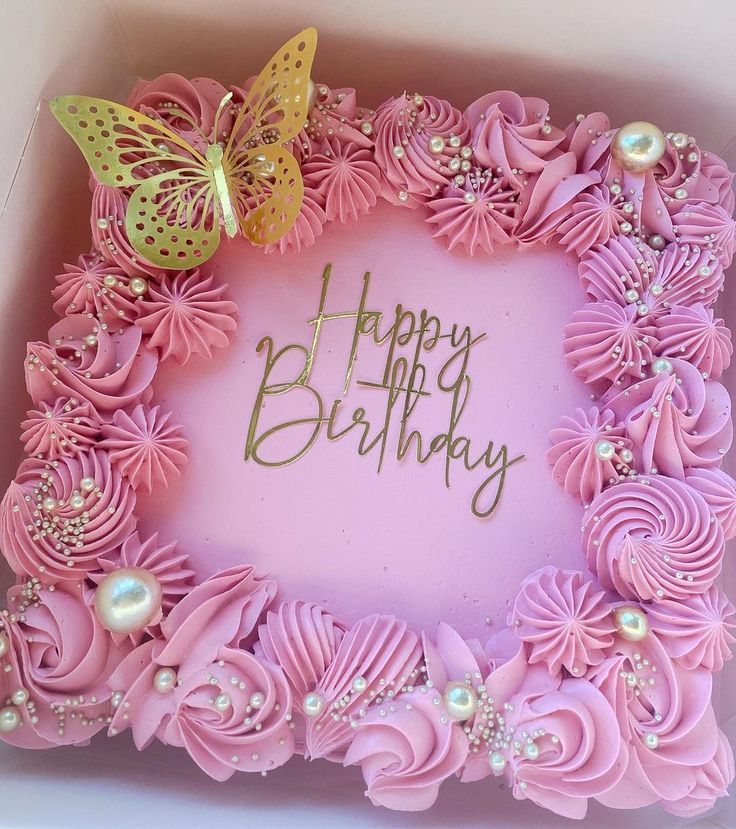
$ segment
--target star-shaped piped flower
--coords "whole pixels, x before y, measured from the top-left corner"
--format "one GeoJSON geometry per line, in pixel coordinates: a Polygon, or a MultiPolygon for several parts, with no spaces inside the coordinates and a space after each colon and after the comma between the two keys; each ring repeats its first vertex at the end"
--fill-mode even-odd
{"type": "Polygon", "coordinates": [[[59,397],[52,404],[41,401],[36,409],[29,410],[25,419],[21,424],[21,441],[28,455],[49,460],[56,460],[61,457],[70,457],[86,450],[94,444],[100,430],[100,426],[89,403],[75,398],[59,397]]]}

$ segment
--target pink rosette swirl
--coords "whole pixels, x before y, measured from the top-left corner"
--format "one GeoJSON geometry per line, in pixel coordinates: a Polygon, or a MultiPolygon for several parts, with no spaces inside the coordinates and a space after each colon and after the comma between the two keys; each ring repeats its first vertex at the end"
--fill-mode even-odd
{"type": "MultiPolygon", "coordinates": [[[[164,544],[160,543],[157,532],[143,541],[135,531],[123,544],[119,550],[99,559],[101,570],[89,573],[88,578],[98,586],[108,574],[120,568],[136,567],[144,569],[155,576],[161,588],[162,596],[162,611],[165,616],[191,589],[195,574],[188,566],[188,558],[185,554],[176,552],[176,543],[172,542],[164,544]]],[[[148,625],[145,629],[129,634],[134,644],[139,644],[145,635],[159,636],[159,624],[148,625]]],[[[125,637],[118,634],[111,634],[116,641],[122,641],[125,637]]]]}
{"type": "Polygon", "coordinates": [[[375,145],[374,152],[376,162],[386,179],[390,191],[389,198],[414,206],[434,197],[461,168],[461,148],[468,143],[470,132],[464,117],[446,101],[430,96],[405,94],[382,103],[377,110],[373,124],[375,145]]]}
{"type": "Polygon", "coordinates": [[[627,214],[623,212],[621,205],[621,197],[612,195],[605,184],[591,186],[577,196],[570,208],[569,216],[559,226],[560,244],[569,252],[574,252],[579,258],[594,245],[604,245],[613,238],[622,234],[621,226],[628,222],[627,214]]]}
{"type": "Polygon", "coordinates": [[[79,257],[77,265],[64,265],[64,273],[56,276],[57,287],[51,292],[55,300],[54,310],[59,316],[79,314],[92,315],[104,323],[114,325],[121,322],[132,323],[137,315],[136,298],[129,289],[129,277],[103,259],[100,254],[92,254],[79,257]]]}
{"type": "Polygon", "coordinates": [[[688,669],[703,667],[712,672],[721,670],[725,662],[733,657],[731,647],[736,641],[732,631],[736,629],[736,608],[715,584],[698,596],[692,596],[685,602],[666,600],[648,608],[648,617],[651,629],[655,631],[663,645],[671,657],[688,669]]]}
{"type": "MultiPolygon", "coordinates": [[[[259,638],[255,645],[255,653],[280,666],[284,672],[294,698],[297,702],[320,683],[327,669],[332,662],[345,632],[345,628],[332,614],[315,604],[296,601],[283,603],[276,611],[268,611],[265,623],[259,627],[259,638]]],[[[294,732],[297,752],[303,753],[305,745],[306,716],[298,705],[293,712],[294,732]]]]}
{"type": "Polygon", "coordinates": [[[612,645],[614,628],[611,618],[611,607],[600,590],[579,571],[563,571],[549,565],[527,577],[522,584],[509,617],[509,624],[513,626],[518,637],[529,645],[529,664],[544,663],[552,676],[559,674],[563,668],[575,676],[583,675],[589,666],[598,664],[604,659],[604,650],[612,645]]]}
{"type": "Polygon", "coordinates": [[[371,708],[358,725],[344,759],[344,765],[360,765],[367,787],[366,795],[374,805],[402,811],[419,811],[429,808],[437,799],[442,782],[460,770],[465,761],[469,745],[463,734],[442,711],[442,699],[436,689],[423,686],[409,693],[405,693],[385,708],[371,708]]]}
{"type": "Polygon", "coordinates": [[[612,390],[601,403],[613,412],[617,420],[624,423],[628,438],[632,441],[637,469],[648,474],[660,473],[682,479],[687,469],[695,467],[707,468],[720,466],[723,456],[732,443],[732,423],[730,415],[730,398],[725,388],[715,381],[705,380],[697,369],[683,360],[671,360],[672,371],[664,371],[638,383],[624,391],[612,390]]]}
{"type": "Polygon", "coordinates": [[[102,439],[99,445],[108,452],[111,461],[130,482],[134,489],[146,492],[167,488],[170,482],[180,476],[180,471],[187,462],[188,441],[183,436],[183,428],[170,422],[171,413],[161,413],[159,406],[148,408],[141,404],[129,414],[122,410],[114,412],[111,423],[102,424],[102,439]]]}
{"type": "Polygon", "coordinates": [[[320,153],[314,153],[302,168],[305,185],[318,193],[324,201],[324,212],[327,220],[345,222],[355,220],[361,215],[368,213],[376,204],[381,190],[380,172],[372,157],[370,150],[352,143],[344,144],[335,139],[323,143],[320,153]]]}
{"type": "Polygon", "coordinates": [[[605,491],[594,500],[585,516],[583,526],[583,545],[588,565],[605,589],[613,590],[626,599],[656,600],[671,599],[683,601],[710,588],[720,571],[724,549],[723,531],[705,501],[699,493],[681,481],[660,476],[651,476],[621,483],[605,491]]]}
{"type": "Polygon", "coordinates": [[[630,462],[633,458],[631,441],[625,437],[624,425],[617,423],[612,411],[592,407],[587,413],[581,409],[576,409],[572,416],[563,416],[560,426],[551,430],[549,436],[552,445],[546,455],[547,461],[553,468],[554,479],[569,494],[579,497],[584,506],[588,504],[608,485],[616,482],[620,476],[628,474],[630,462]],[[598,447],[604,443],[602,456],[598,447]],[[609,456],[612,447],[613,454],[609,456]]]}
{"type": "Polygon", "coordinates": [[[333,659],[320,681],[310,691],[318,708],[308,716],[305,742],[305,756],[312,759],[323,758],[340,761],[354,734],[352,722],[359,722],[366,713],[366,699],[371,705],[380,706],[386,699],[390,690],[394,696],[407,686],[415,684],[421,657],[421,648],[418,636],[403,622],[391,616],[372,615],[360,620],[344,634],[333,659]],[[335,707],[340,710],[341,717],[334,718],[335,707]]]}
{"type": "Polygon", "coordinates": [[[729,168],[725,161],[714,153],[705,151],[701,153],[700,164],[700,174],[706,178],[717,190],[717,198],[714,203],[719,204],[729,215],[733,214],[736,207],[736,195],[733,188],[735,175],[729,168]]]}
{"type": "Polygon", "coordinates": [[[372,148],[372,114],[358,107],[356,93],[353,88],[344,88],[332,89],[325,84],[317,83],[314,88],[314,94],[305,125],[299,133],[294,142],[295,153],[303,162],[308,160],[313,152],[319,152],[323,142],[334,138],[342,144],[351,143],[361,148],[372,148]]]}
{"type": "Polygon", "coordinates": [[[491,255],[497,246],[508,243],[516,222],[514,217],[516,193],[510,189],[503,178],[494,176],[492,172],[475,168],[465,176],[462,186],[450,185],[445,188],[442,197],[429,201],[428,206],[434,213],[425,220],[435,226],[433,237],[445,237],[448,251],[461,245],[471,257],[479,249],[491,255]]]}
{"type": "MultiPolygon", "coordinates": [[[[636,292],[637,298],[646,292],[656,270],[657,260],[653,251],[643,244],[638,245],[628,236],[614,236],[605,244],[592,246],[581,258],[578,268],[581,284],[589,299],[600,302],[610,300],[622,305],[630,304],[629,292],[636,292]]],[[[631,302],[636,302],[631,293],[631,302]]]]}
{"type": "Polygon", "coordinates": [[[327,219],[324,209],[325,200],[317,191],[305,185],[303,197],[299,212],[294,223],[287,233],[275,244],[269,244],[264,247],[265,253],[272,253],[277,250],[282,254],[291,251],[297,253],[315,244],[317,237],[321,235],[327,219]]]}
{"type": "Polygon", "coordinates": [[[649,282],[647,291],[641,295],[641,300],[656,317],[675,306],[691,306],[695,304],[710,306],[716,299],[723,286],[724,278],[722,266],[712,252],[685,245],[669,245],[658,259],[656,270],[649,282]]]}
{"type": "Polygon", "coordinates": [[[689,307],[676,306],[671,308],[668,314],[658,317],[656,323],[658,344],[655,352],[660,356],[680,358],[690,363],[702,373],[704,377],[717,380],[729,366],[733,348],[730,331],[724,324],[723,319],[715,318],[712,310],[702,305],[697,304],[689,307]]]}
{"type": "Polygon", "coordinates": [[[500,173],[518,190],[523,190],[523,175],[539,173],[550,160],[560,153],[555,151],[565,138],[564,132],[548,123],[549,104],[541,99],[521,96],[509,91],[498,91],[479,98],[466,109],[464,116],[471,128],[471,142],[477,162],[484,167],[493,169],[500,173]]]}
{"type": "Polygon", "coordinates": [[[281,668],[243,649],[261,615],[275,594],[275,583],[258,579],[250,566],[240,566],[218,573],[196,587],[173,608],[161,625],[163,638],[149,641],[135,649],[110,678],[109,685],[118,692],[118,706],[112,720],[110,734],[131,726],[135,745],[141,750],[155,738],[165,743],[185,748],[200,768],[216,780],[226,780],[236,771],[267,771],[287,761],[293,755],[294,743],[290,726],[291,693],[281,668]],[[175,672],[176,679],[162,686],[155,681],[162,668],[175,672]]]}
{"type": "Polygon", "coordinates": [[[725,540],[730,540],[736,536],[736,481],[720,469],[704,469],[694,468],[687,471],[685,479],[687,483],[701,494],[723,528],[725,540]]]}
{"type": "Polygon", "coordinates": [[[565,139],[559,147],[562,152],[571,152],[576,156],[578,172],[603,171],[609,159],[609,150],[613,134],[608,116],[602,112],[594,112],[586,116],[580,114],[565,130],[565,139]]]}
{"type": "Polygon", "coordinates": [[[603,804],[615,808],[637,808],[662,800],[678,800],[692,790],[701,767],[711,761],[718,749],[719,734],[711,703],[712,675],[705,669],[688,670],[672,661],[656,635],[650,632],[643,641],[630,642],[618,637],[606,660],[589,671],[588,678],[600,690],[616,713],[618,728],[627,747],[628,758],[624,758],[624,775],[617,785],[597,797],[603,804]]]}
{"type": "Polygon", "coordinates": [[[647,376],[657,344],[657,331],[651,319],[641,316],[633,306],[625,307],[607,300],[587,304],[573,313],[571,320],[564,329],[563,349],[567,362],[573,366],[573,374],[588,383],[603,383],[618,386],[626,386],[647,376]]]}
{"type": "Polygon", "coordinates": [[[198,269],[164,277],[157,286],[151,285],[146,299],[139,303],[140,314],[135,326],[146,335],[149,349],[159,349],[161,361],[172,357],[180,364],[184,364],[194,355],[211,358],[213,348],[223,348],[229,344],[229,333],[236,329],[237,307],[234,302],[222,298],[227,286],[215,286],[213,276],[202,277],[198,269]]]}
{"type": "Polygon", "coordinates": [[[9,614],[0,621],[0,629],[8,647],[0,660],[4,669],[0,674],[3,700],[8,697],[20,726],[2,734],[3,739],[14,745],[27,748],[43,748],[67,744],[84,745],[110,721],[110,692],[106,681],[130,648],[115,645],[97,619],[92,602],[92,592],[81,582],[65,582],[54,587],[42,586],[35,580],[10,588],[7,599],[9,614]]]}
{"type": "Polygon", "coordinates": [[[707,249],[717,255],[725,269],[731,264],[736,246],[736,220],[722,206],[700,203],[688,206],[672,216],[675,236],[678,242],[707,249]]]}
{"type": "Polygon", "coordinates": [[[31,458],[22,462],[0,505],[0,539],[6,560],[15,573],[40,578],[49,584],[65,580],[77,581],[98,566],[98,559],[119,547],[135,530],[135,494],[129,484],[112,466],[106,453],[97,448],[72,458],[64,458],[53,463],[31,458]]]}
{"type": "Polygon", "coordinates": [[[664,800],[661,804],[665,811],[682,818],[692,818],[710,811],[718,799],[729,796],[729,789],[734,780],[736,772],[734,766],[734,754],[728,740],[723,733],[719,731],[718,738],[718,747],[713,758],[701,767],[694,770],[694,784],[687,794],[676,800],[664,800]]]}
{"type": "Polygon", "coordinates": [[[52,403],[60,396],[86,400],[101,417],[137,402],[150,385],[157,367],[156,355],[141,348],[141,332],[136,326],[129,326],[116,333],[112,333],[82,315],[63,318],[49,330],[49,343],[35,342],[28,344],[25,365],[26,387],[34,403],[52,403]]]}
{"type": "Polygon", "coordinates": [[[100,432],[100,425],[90,404],[86,401],[75,398],[59,397],[51,404],[42,401],[37,409],[28,411],[25,419],[21,424],[21,438],[26,454],[53,461],[63,457],[70,457],[88,450],[95,442],[100,432]]]}

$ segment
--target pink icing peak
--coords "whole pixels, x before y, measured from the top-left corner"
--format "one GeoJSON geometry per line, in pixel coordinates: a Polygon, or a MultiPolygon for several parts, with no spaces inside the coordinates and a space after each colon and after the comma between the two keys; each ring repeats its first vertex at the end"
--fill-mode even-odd
{"type": "Polygon", "coordinates": [[[26,454],[52,461],[64,456],[73,456],[90,448],[94,443],[100,431],[100,425],[90,404],[86,401],[75,398],[59,397],[51,404],[42,401],[37,409],[29,410],[26,415],[26,419],[21,423],[21,438],[26,454]]]}
{"type": "Polygon", "coordinates": [[[724,324],[723,319],[715,318],[712,310],[703,305],[697,304],[690,307],[675,306],[670,309],[669,313],[657,319],[657,336],[659,341],[656,350],[658,355],[680,358],[687,361],[703,373],[704,377],[717,380],[729,366],[733,348],[730,331],[724,324]]]}
{"type": "Polygon", "coordinates": [[[560,242],[568,252],[573,252],[579,257],[594,245],[604,245],[613,238],[621,234],[621,226],[628,221],[627,215],[622,209],[622,196],[613,195],[605,184],[591,186],[579,195],[572,204],[570,214],[559,226],[560,242]]]}
{"type": "Polygon", "coordinates": [[[588,666],[599,664],[604,656],[604,650],[612,644],[614,628],[611,617],[611,606],[604,598],[604,594],[579,571],[560,571],[554,567],[548,566],[528,576],[523,583],[509,617],[510,624],[514,626],[517,635],[531,646],[529,658],[530,664],[544,662],[552,675],[559,674],[562,668],[575,676],[582,675],[588,666]]]}
{"type": "Polygon", "coordinates": [[[186,464],[188,442],[183,436],[182,427],[169,423],[171,413],[162,413],[157,405],[151,409],[139,404],[130,414],[120,409],[113,414],[112,422],[103,424],[101,447],[107,450],[111,461],[130,482],[133,488],[148,492],[166,488],[171,481],[179,477],[181,468],[186,464]]]}
{"type": "Polygon", "coordinates": [[[131,324],[137,316],[136,298],[129,290],[129,277],[118,268],[112,266],[98,253],[80,256],[76,266],[64,265],[64,273],[56,276],[57,287],[52,292],[55,301],[54,310],[59,316],[79,314],[92,315],[102,322],[113,324],[123,321],[131,324]]]}
{"type": "Polygon", "coordinates": [[[147,344],[150,349],[159,349],[162,361],[172,357],[180,364],[186,363],[194,354],[210,359],[213,348],[227,347],[229,340],[228,334],[236,329],[237,306],[232,302],[222,298],[227,286],[214,286],[214,276],[201,277],[199,269],[164,277],[159,285],[151,285],[146,299],[139,303],[140,315],[135,325],[147,336],[147,344]]]}

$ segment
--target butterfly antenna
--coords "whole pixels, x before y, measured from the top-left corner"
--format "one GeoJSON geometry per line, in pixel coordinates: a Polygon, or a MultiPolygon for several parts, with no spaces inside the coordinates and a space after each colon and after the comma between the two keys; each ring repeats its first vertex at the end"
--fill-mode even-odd
{"type": "Polygon", "coordinates": [[[215,116],[214,120],[213,135],[212,139],[215,144],[217,142],[219,133],[219,124],[220,118],[225,108],[230,102],[233,96],[233,92],[228,92],[223,98],[219,104],[215,116]]]}

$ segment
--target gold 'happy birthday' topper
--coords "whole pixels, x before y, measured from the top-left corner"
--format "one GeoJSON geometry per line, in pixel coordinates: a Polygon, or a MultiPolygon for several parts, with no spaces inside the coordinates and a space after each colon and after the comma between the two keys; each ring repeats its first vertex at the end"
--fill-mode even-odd
{"type": "Polygon", "coordinates": [[[125,223],[128,240],[141,257],[162,268],[183,269],[195,266],[212,256],[219,243],[221,223],[230,238],[239,231],[257,245],[276,242],[293,226],[303,199],[303,183],[297,161],[283,145],[294,139],[307,118],[310,74],[318,32],[311,27],[292,38],[272,58],[245,95],[225,144],[217,140],[219,119],[227,106],[234,110],[230,92],[220,104],[204,155],[165,125],[121,104],[85,96],[65,96],[52,99],[50,109],[79,147],[98,180],[105,185],[131,189],[125,223]]]}

